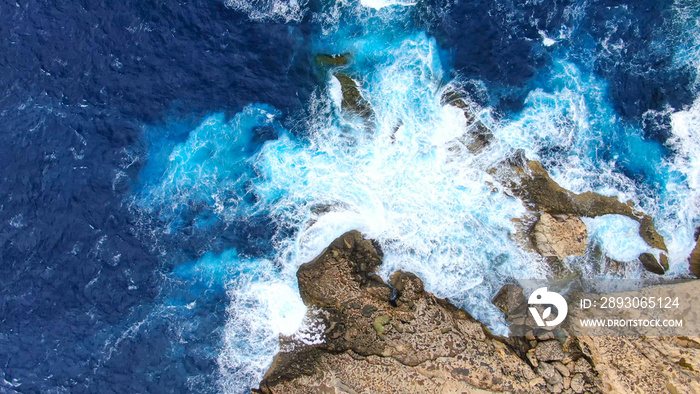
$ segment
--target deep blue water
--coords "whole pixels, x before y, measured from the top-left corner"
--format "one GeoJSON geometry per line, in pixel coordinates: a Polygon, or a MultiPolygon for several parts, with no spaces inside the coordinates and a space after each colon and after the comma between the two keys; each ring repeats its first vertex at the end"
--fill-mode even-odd
{"type": "MultiPolygon", "coordinates": [[[[357,204],[356,216],[330,219],[322,240],[364,223],[363,202],[377,198],[389,212],[412,207],[389,204],[375,189],[344,197],[342,188],[334,192],[335,201],[318,190],[335,187],[318,178],[338,176],[346,182],[351,173],[333,166],[345,160],[354,168],[378,155],[356,150],[365,136],[328,138],[343,149],[323,148],[316,121],[328,118],[334,127],[343,122],[322,107],[330,79],[312,58],[322,52],[352,52],[355,56],[348,69],[353,77],[364,78],[380,123],[398,120],[417,130],[441,119],[423,87],[456,83],[504,129],[496,135],[540,159],[573,188],[610,190],[635,198],[659,220],[682,229],[677,245],[685,245],[699,219],[692,213],[678,216],[671,184],[692,184],[683,169],[664,167],[680,154],[673,140],[672,114],[692,107],[697,93],[694,25],[684,25],[678,14],[698,16],[691,4],[656,1],[538,1],[524,6],[517,1],[436,1],[364,11],[341,8],[342,18],[324,20],[335,3],[310,1],[294,19],[269,11],[275,1],[226,4],[221,0],[198,1],[52,2],[33,1],[1,2],[0,6],[0,392],[218,392],[253,376],[236,370],[241,364],[223,362],[221,355],[256,345],[242,339],[226,345],[227,327],[248,324],[234,307],[240,279],[283,281],[287,267],[279,252],[303,235],[314,208],[357,204]],[[565,130],[580,101],[591,111],[587,128],[574,128],[574,143],[564,142],[536,128],[546,118],[565,130]],[[385,94],[391,87],[381,70],[396,63],[393,75],[412,75],[409,92],[385,94]],[[572,156],[583,158],[579,167],[571,167],[572,156]],[[543,46],[543,34],[558,42],[543,46]]],[[[525,270],[515,254],[450,249],[444,254],[492,261],[482,289],[475,283],[474,294],[488,294],[503,279],[525,270]]],[[[453,292],[473,270],[456,271],[429,257],[430,264],[456,277],[445,277],[444,295],[461,302],[462,292],[453,292]]],[[[447,194],[434,200],[493,229],[502,229],[501,216],[482,216],[452,205],[447,194]]],[[[419,271],[422,250],[406,252],[392,233],[384,247],[399,260],[414,258],[419,271]]],[[[471,239],[469,233],[454,238],[455,243],[471,239]]],[[[464,298],[462,305],[468,308],[476,301],[464,298]]],[[[493,204],[512,204],[494,197],[493,204]]]]}

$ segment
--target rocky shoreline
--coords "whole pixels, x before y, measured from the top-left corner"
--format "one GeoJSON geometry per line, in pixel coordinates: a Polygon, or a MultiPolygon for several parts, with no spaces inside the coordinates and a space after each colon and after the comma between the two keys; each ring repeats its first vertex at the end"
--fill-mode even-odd
{"type": "MultiPolygon", "coordinates": [[[[308,310],[307,319],[323,340],[311,344],[298,337],[280,337],[280,350],[255,393],[462,393],[466,392],[561,393],[635,392],[642,393],[700,393],[700,336],[595,336],[558,329],[549,331],[543,329],[529,330],[523,336],[498,337],[464,311],[424,290],[422,280],[409,272],[395,272],[387,284],[375,273],[382,261],[381,250],[355,230],[338,238],[314,260],[301,266],[297,272],[300,294],[308,310]]],[[[520,199],[528,209],[527,217],[519,219],[519,232],[513,236],[523,247],[541,255],[551,268],[550,276],[557,278],[577,276],[566,268],[564,258],[592,253],[612,267],[621,267],[625,264],[639,264],[652,274],[663,275],[669,268],[666,242],[654,225],[653,219],[630,203],[592,192],[576,194],[558,185],[539,162],[529,160],[517,150],[513,156],[486,169],[502,187],[501,191],[520,199]],[[588,232],[582,218],[592,218],[609,214],[622,215],[639,223],[639,234],[653,252],[642,254],[637,261],[617,262],[587,244],[588,232]]],[[[356,80],[343,69],[352,56],[345,55],[320,55],[315,59],[319,67],[333,75],[340,84],[343,110],[365,119],[373,117],[372,109],[362,96],[361,81],[356,80]]],[[[467,132],[449,150],[466,150],[475,156],[490,148],[495,138],[469,100],[454,92],[446,92],[442,100],[464,112],[467,132]]],[[[700,297],[693,283],[664,285],[691,305],[692,322],[700,317],[700,297]]],[[[519,293],[505,286],[493,301],[504,313],[509,323],[524,315],[523,310],[511,311],[504,297],[519,293]]],[[[700,278],[700,237],[689,259],[690,271],[700,278]]]]}
{"type": "Polygon", "coordinates": [[[421,280],[411,273],[395,272],[387,285],[375,272],[381,261],[381,254],[373,244],[354,230],[338,238],[314,260],[301,266],[297,273],[301,297],[309,309],[309,317],[323,332],[323,343],[308,345],[296,338],[281,338],[281,349],[255,393],[428,393],[499,392],[532,393],[632,392],[687,393],[700,392],[700,337],[563,337],[551,331],[531,332],[522,337],[498,337],[464,311],[425,291],[421,280]]]}

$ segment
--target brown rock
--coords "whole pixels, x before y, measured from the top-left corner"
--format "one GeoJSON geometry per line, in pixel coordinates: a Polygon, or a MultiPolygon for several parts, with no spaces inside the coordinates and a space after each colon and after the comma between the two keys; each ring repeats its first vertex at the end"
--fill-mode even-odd
{"type": "MultiPolygon", "coordinates": [[[[612,297],[634,297],[650,299],[662,297],[679,300],[678,307],[657,309],[623,308],[614,312],[615,318],[622,320],[649,319],[683,320],[683,326],[675,328],[673,332],[686,336],[668,336],[668,330],[662,327],[638,329],[606,328],[605,330],[579,327],[571,329],[576,335],[585,356],[577,359],[567,366],[575,373],[582,373],[586,378],[594,370],[611,392],[622,392],[665,393],[669,392],[688,393],[700,393],[700,340],[697,329],[700,316],[700,295],[697,291],[698,280],[646,287],[639,290],[608,294],[612,297]]],[[[575,321],[583,317],[591,319],[604,319],[612,317],[609,310],[592,308],[584,312],[575,308],[570,311],[570,319],[575,321]]]]}
{"type": "Polygon", "coordinates": [[[345,66],[349,61],[351,56],[350,54],[335,54],[331,55],[327,54],[320,54],[315,56],[315,60],[319,65],[335,67],[345,66]]]}
{"type": "Polygon", "coordinates": [[[538,376],[510,347],[491,335],[485,327],[462,310],[424,291],[422,281],[413,274],[398,272],[390,277],[394,291],[374,273],[381,260],[372,243],[353,230],[337,239],[319,257],[300,267],[297,274],[301,297],[311,309],[323,311],[314,316],[321,316],[326,332],[323,344],[310,346],[299,343],[284,348],[292,350],[278,354],[260,385],[260,392],[314,393],[327,391],[391,393],[452,391],[457,392],[483,390],[518,392],[540,392],[544,387],[532,388],[529,382],[538,376]],[[361,313],[371,305],[373,313],[361,313]],[[349,305],[363,305],[360,310],[349,305]]]}
{"type": "MultiPolygon", "coordinates": [[[[592,336],[579,338],[588,350],[595,365],[595,370],[606,385],[616,392],[667,393],[670,386],[678,393],[700,393],[700,338],[674,337],[634,337],[592,336]]],[[[574,379],[572,379],[572,389],[574,386],[574,379]]]]}
{"type": "Polygon", "coordinates": [[[536,356],[538,360],[543,361],[561,361],[564,357],[564,353],[561,344],[556,340],[548,340],[550,341],[541,342],[536,346],[535,351],[536,356]]]}
{"type": "Polygon", "coordinates": [[[338,72],[333,75],[338,79],[339,83],[340,82],[342,94],[342,102],[341,104],[344,109],[351,111],[365,118],[369,118],[373,112],[368,102],[363,98],[356,81],[347,74],[343,72],[338,72]]]}
{"type": "Polygon", "coordinates": [[[510,161],[516,174],[511,174],[503,179],[504,184],[508,185],[515,194],[528,203],[533,205],[537,210],[544,211],[552,215],[564,214],[582,217],[595,217],[608,214],[616,214],[626,216],[640,223],[639,235],[652,247],[668,252],[663,238],[656,230],[651,217],[634,209],[631,205],[620,202],[617,198],[606,196],[591,192],[577,194],[563,188],[553,180],[539,162],[528,160],[521,156],[510,161]]]}
{"type": "MultiPolygon", "coordinates": [[[[268,393],[330,393],[341,392],[404,393],[467,392],[492,391],[522,393],[539,392],[666,392],[691,393],[700,392],[700,337],[588,336],[568,337],[563,344],[549,335],[529,335],[530,341],[524,337],[497,338],[465,312],[425,291],[421,280],[411,273],[398,272],[391,276],[391,287],[374,273],[382,260],[373,245],[356,232],[349,232],[336,240],[315,260],[301,266],[297,274],[302,298],[315,317],[323,320],[324,344],[307,345],[294,338],[281,338],[285,351],[278,353],[256,392],[268,393]],[[369,305],[373,312],[367,317],[361,312],[369,305]]],[[[694,281],[675,285],[679,292],[695,288],[694,281]]]]}
{"type": "Polygon", "coordinates": [[[700,278],[700,236],[696,243],[695,247],[690,256],[689,260],[690,270],[696,277],[700,278]]]}
{"type": "Polygon", "coordinates": [[[585,254],[587,235],[587,230],[585,225],[579,217],[564,214],[553,216],[545,212],[540,217],[531,234],[534,245],[541,255],[547,257],[555,257],[562,258],[575,255],[579,256],[585,254]]]}
{"type": "Polygon", "coordinates": [[[492,303],[502,311],[507,316],[512,316],[515,312],[512,308],[527,304],[526,299],[521,288],[515,285],[507,284],[502,287],[492,300],[492,303]]]}
{"type": "MultiPolygon", "coordinates": [[[[666,267],[662,266],[653,254],[649,253],[644,253],[638,258],[646,270],[659,275],[663,275],[668,268],[668,264],[666,259],[666,267]]],[[[666,257],[662,254],[662,258],[666,257]]]]}

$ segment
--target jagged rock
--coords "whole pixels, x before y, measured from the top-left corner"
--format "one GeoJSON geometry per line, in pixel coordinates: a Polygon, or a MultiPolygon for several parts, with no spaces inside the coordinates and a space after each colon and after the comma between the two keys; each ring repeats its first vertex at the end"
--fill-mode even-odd
{"type": "Polygon", "coordinates": [[[516,314],[516,310],[510,310],[514,306],[526,305],[526,299],[521,288],[517,285],[507,284],[502,287],[492,300],[492,303],[504,313],[504,315],[512,317],[516,314]]]}
{"type": "Polygon", "coordinates": [[[700,278],[700,236],[696,243],[695,247],[690,256],[689,260],[690,270],[696,277],[700,278]]]}
{"type": "MultiPolygon", "coordinates": [[[[552,215],[562,214],[583,217],[595,217],[610,214],[616,214],[628,217],[640,223],[639,235],[652,247],[668,252],[664,239],[656,230],[651,217],[634,209],[632,205],[620,202],[614,197],[605,196],[591,192],[577,194],[563,188],[553,180],[539,162],[529,160],[520,156],[512,159],[511,164],[515,172],[515,181],[507,178],[503,180],[518,197],[530,204],[537,210],[546,212],[552,215]]],[[[658,262],[663,268],[665,272],[668,268],[667,257],[658,262]]]]}
{"type": "Polygon", "coordinates": [[[587,229],[582,220],[578,217],[570,215],[559,215],[553,216],[545,212],[540,217],[531,234],[535,246],[542,256],[562,258],[569,256],[580,255],[584,255],[586,249],[587,229]]]}
{"type": "MultiPolygon", "coordinates": [[[[282,348],[256,391],[264,393],[352,393],[356,392],[391,393],[478,392],[485,391],[528,392],[656,392],[691,393],[700,391],[700,337],[633,337],[581,335],[562,338],[558,328],[551,332],[529,332],[527,337],[496,338],[480,323],[463,311],[425,291],[421,280],[411,273],[398,272],[391,276],[389,287],[375,273],[382,259],[372,243],[353,231],[338,238],[313,261],[301,266],[297,274],[301,298],[317,318],[323,319],[324,343],[313,345],[297,342],[282,348]]],[[[495,301],[505,306],[504,300],[525,297],[511,285],[511,291],[501,291],[495,301]]],[[[688,294],[695,289],[695,282],[670,285],[674,295],[688,294]]],[[[293,338],[280,338],[283,343],[298,340],[293,338]]],[[[520,308],[511,311],[507,312],[521,314],[520,308]]],[[[569,311],[575,319],[576,311],[569,311]]]]}
{"type": "Polygon", "coordinates": [[[476,154],[490,145],[494,138],[492,131],[481,121],[476,119],[476,114],[472,106],[458,92],[450,91],[443,95],[442,99],[442,103],[446,103],[462,110],[465,117],[467,129],[467,133],[458,139],[461,144],[465,146],[471,153],[476,154]]]}
{"type": "Polygon", "coordinates": [[[356,81],[347,74],[342,72],[338,72],[333,75],[340,83],[342,95],[342,101],[341,106],[345,109],[353,112],[365,118],[369,118],[372,114],[372,110],[368,102],[362,97],[356,81]]]}
{"type": "Polygon", "coordinates": [[[346,65],[350,59],[350,54],[335,54],[331,55],[327,54],[320,54],[315,56],[315,61],[320,65],[325,66],[338,67],[346,65]]]}
{"type": "Polygon", "coordinates": [[[374,273],[381,260],[372,243],[353,230],[337,239],[317,258],[299,268],[297,275],[302,299],[311,309],[320,310],[326,328],[325,343],[311,346],[301,344],[283,347],[291,351],[278,354],[260,386],[260,392],[310,393],[327,391],[391,393],[452,391],[456,392],[482,390],[517,392],[543,392],[544,386],[530,387],[530,381],[538,377],[535,371],[505,343],[492,335],[485,327],[462,310],[424,291],[422,281],[411,273],[397,272],[390,278],[393,290],[374,273]],[[362,308],[351,308],[351,303],[376,308],[368,317],[362,314],[362,308]]]}
{"type": "MultiPolygon", "coordinates": [[[[649,253],[644,253],[640,255],[639,259],[645,269],[651,272],[656,274],[663,275],[668,266],[667,261],[665,267],[661,265],[654,255],[649,253]]],[[[662,259],[664,259],[666,255],[662,255],[662,259]]]]}

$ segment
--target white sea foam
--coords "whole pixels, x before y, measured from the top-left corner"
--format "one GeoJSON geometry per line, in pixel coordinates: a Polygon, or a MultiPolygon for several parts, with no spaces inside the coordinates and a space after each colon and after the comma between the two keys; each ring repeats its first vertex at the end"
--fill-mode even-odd
{"type": "Polygon", "coordinates": [[[379,9],[392,6],[411,6],[415,5],[418,1],[402,0],[360,0],[360,3],[365,7],[376,9],[379,9]]]}
{"type": "Polygon", "coordinates": [[[299,330],[309,343],[317,343],[321,340],[309,329],[303,330],[307,309],[300,297],[294,279],[278,271],[270,261],[264,260],[234,262],[240,272],[227,286],[230,302],[227,308],[228,319],[222,335],[223,343],[218,359],[219,369],[221,377],[220,383],[224,392],[240,392],[249,387],[257,386],[275,355],[279,350],[279,335],[292,336],[299,330]]]}
{"type": "MultiPolygon", "coordinates": [[[[671,114],[674,136],[669,142],[679,152],[670,163],[662,158],[661,147],[643,138],[641,130],[636,129],[615,114],[606,93],[607,85],[592,75],[584,73],[572,63],[557,62],[545,89],[532,90],[525,101],[526,108],[514,117],[503,121],[502,126],[495,129],[495,135],[514,148],[522,148],[529,159],[545,161],[553,179],[565,188],[578,192],[592,191],[615,197],[622,201],[630,201],[654,218],[657,230],[664,236],[669,252],[669,263],[673,274],[687,273],[687,258],[694,244],[693,233],[699,217],[697,183],[699,142],[695,132],[698,128],[698,106],[671,114]],[[643,168],[655,160],[653,172],[660,175],[659,182],[664,185],[659,192],[653,193],[640,187],[619,170],[619,162],[629,160],[643,168]],[[607,148],[605,140],[615,136],[615,149],[621,153],[606,159],[597,153],[607,148]]],[[[614,249],[626,250],[627,246],[620,244],[606,250],[614,254],[614,249]]],[[[630,248],[635,247],[635,241],[629,238],[630,248]]]]}
{"type": "Polygon", "coordinates": [[[639,222],[625,216],[617,215],[604,215],[596,218],[582,218],[588,230],[588,235],[589,243],[597,243],[601,246],[606,255],[613,259],[618,261],[627,262],[635,260],[643,253],[652,252],[652,248],[639,236],[639,222]]]}
{"type": "Polygon", "coordinates": [[[668,246],[672,256],[671,261],[678,263],[672,264],[672,271],[677,272],[684,272],[688,269],[685,261],[692,251],[695,241],[695,229],[700,219],[700,99],[696,99],[692,107],[686,110],[674,112],[671,116],[671,120],[673,136],[668,143],[677,151],[671,166],[683,176],[671,184],[668,192],[674,197],[675,203],[673,208],[673,222],[669,221],[669,226],[675,225],[676,238],[671,240],[668,246]]]}
{"type": "Polygon", "coordinates": [[[543,46],[544,45],[548,47],[553,45],[557,43],[557,40],[551,39],[553,38],[548,37],[545,31],[540,30],[538,31],[542,39],[543,46]]]}
{"type": "Polygon", "coordinates": [[[308,0],[225,0],[226,6],[243,13],[247,14],[250,19],[258,21],[277,20],[281,20],[286,22],[299,21],[303,18],[306,10],[305,8],[308,0]]]}
{"type": "Polygon", "coordinates": [[[516,231],[512,219],[523,215],[525,210],[521,202],[500,192],[498,183],[464,146],[459,151],[457,139],[465,134],[466,122],[460,109],[440,103],[444,87],[440,87],[442,72],[435,41],[422,34],[416,34],[397,44],[387,44],[385,53],[367,55],[387,58],[375,71],[365,76],[362,93],[373,108],[375,129],[369,133],[365,128],[352,128],[353,124],[332,119],[344,115],[332,106],[319,104],[308,126],[313,137],[303,142],[286,136],[266,144],[256,161],[256,168],[265,181],[256,183],[255,191],[264,206],[288,226],[301,229],[294,240],[279,246],[285,265],[295,267],[317,255],[332,239],[351,229],[357,229],[380,243],[385,254],[382,273],[385,277],[400,268],[416,273],[424,280],[428,290],[442,297],[449,297],[497,330],[503,330],[501,316],[489,300],[508,276],[530,277],[539,275],[536,260],[516,246],[510,235],[516,231]]]}

